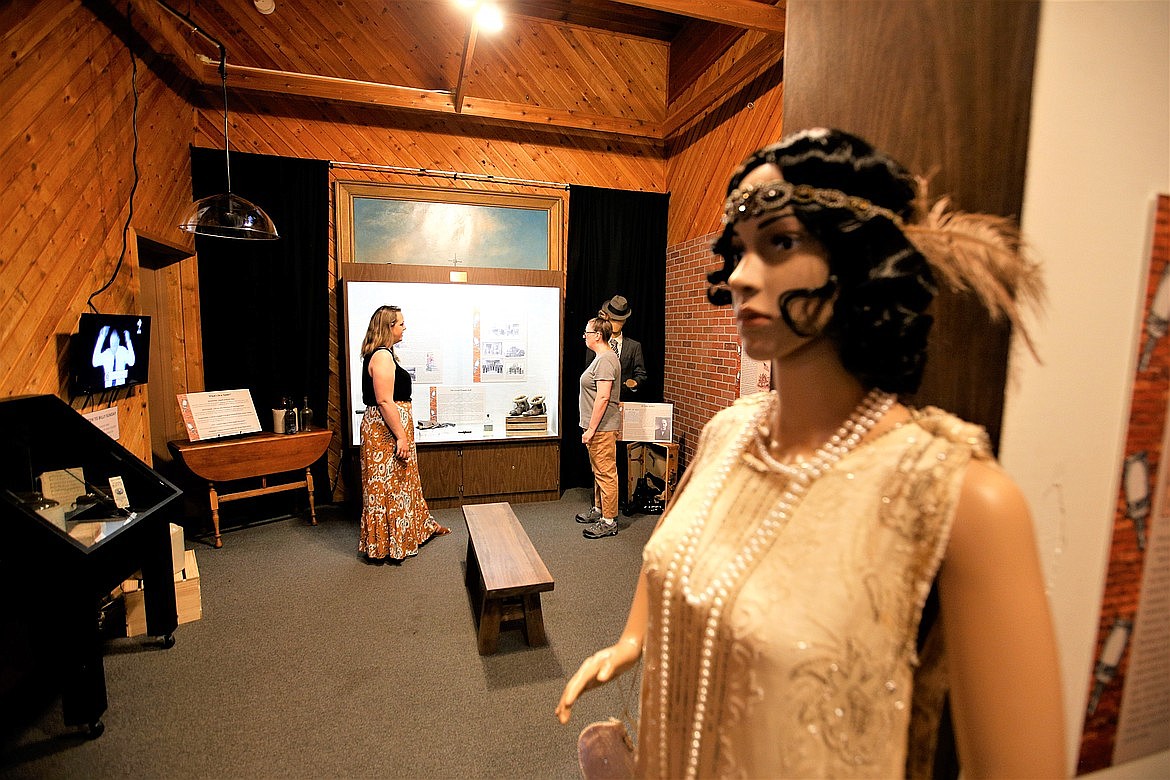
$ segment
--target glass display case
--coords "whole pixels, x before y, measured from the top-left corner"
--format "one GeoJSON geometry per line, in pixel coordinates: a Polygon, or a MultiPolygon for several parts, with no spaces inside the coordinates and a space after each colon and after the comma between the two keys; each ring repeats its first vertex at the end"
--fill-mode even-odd
{"type": "Polygon", "coordinates": [[[102,601],[124,580],[141,571],[145,586],[148,633],[161,638],[164,647],[172,646],[177,619],[169,529],[169,517],[176,512],[181,491],[56,396],[43,395],[0,399],[0,518],[6,543],[0,547],[0,565],[18,577],[28,577],[38,583],[36,608],[47,616],[55,649],[60,652],[63,714],[66,724],[83,726],[92,737],[102,732],[101,716],[107,707],[99,618],[102,601]]]}

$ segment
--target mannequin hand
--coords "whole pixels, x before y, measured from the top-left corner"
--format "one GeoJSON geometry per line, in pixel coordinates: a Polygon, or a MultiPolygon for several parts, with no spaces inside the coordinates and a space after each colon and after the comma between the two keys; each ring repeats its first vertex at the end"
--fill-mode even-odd
{"type": "Polygon", "coordinates": [[[637,382],[632,378],[625,381],[624,384],[627,387],[633,390],[637,388],[637,382]]]}
{"type": "Polygon", "coordinates": [[[601,650],[587,658],[566,685],[555,711],[558,720],[563,724],[567,723],[571,715],[572,707],[583,692],[605,683],[620,675],[636,663],[641,654],[641,645],[630,639],[623,639],[614,645],[601,650]]]}

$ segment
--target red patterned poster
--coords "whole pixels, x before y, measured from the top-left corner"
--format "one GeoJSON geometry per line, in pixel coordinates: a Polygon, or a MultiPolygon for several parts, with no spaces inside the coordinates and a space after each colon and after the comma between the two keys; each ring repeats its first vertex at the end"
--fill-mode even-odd
{"type": "Polygon", "coordinates": [[[1088,681],[1089,691],[1077,771],[1080,775],[1170,749],[1170,654],[1165,651],[1170,642],[1170,463],[1163,457],[1170,445],[1168,422],[1170,394],[1170,267],[1170,196],[1160,196],[1145,302],[1139,360],[1134,380],[1128,429],[1100,618],[1095,662],[1088,681]]]}

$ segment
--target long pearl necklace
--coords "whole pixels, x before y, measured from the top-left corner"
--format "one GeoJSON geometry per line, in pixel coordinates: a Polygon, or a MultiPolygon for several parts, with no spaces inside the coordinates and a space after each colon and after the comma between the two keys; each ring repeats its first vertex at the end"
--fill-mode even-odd
{"type": "Polygon", "coordinates": [[[707,610],[700,657],[699,675],[688,745],[685,777],[697,777],[702,736],[719,625],[730,595],[761,554],[766,551],[786,524],[813,482],[854,449],[896,402],[896,395],[875,388],[868,393],[834,435],[816,450],[812,458],[792,464],[782,463],[769,454],[767,428],[762,424],[775,402],[764,405],[737,436],[709,487],[694,521],[688,529],[671,559],[664,577],[660,633],[659,672],[659,767],[664,771],[668,765],[667,707],[670,673],[671,603],[677,587],[691,607],[705,606],[707,610]],[[703,590],[697,591],[690,586],[698,542],[717,498],[721,494],[736,460],[743,455],[752,437],[762,435],[761,457],[766,466],[787,479],[787,486],[780,500],[754,532],[743,548],[703,590]]]}

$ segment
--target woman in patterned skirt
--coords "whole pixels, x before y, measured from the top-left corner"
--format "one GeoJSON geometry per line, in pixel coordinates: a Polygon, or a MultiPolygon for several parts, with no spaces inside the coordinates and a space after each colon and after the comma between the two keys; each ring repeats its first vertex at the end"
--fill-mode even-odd
{"type": "Polygon", "coordinates": [[[401,309],[396,306],[381,306],[372,315],[361,349],[363,364],[362,380],[363,400],[366,406],[361,425],[360,464],[363,488],[363,506],[360,525],[359,549],[370,561],[399,560],[416,555],[420,546],[433,536],[450,533],[448,529],[438,524],[430,513],[422,491],[418,469],[411,406],[411,375],[398,364],[393,348],[403,337],[405,325],[401,309]]]}

